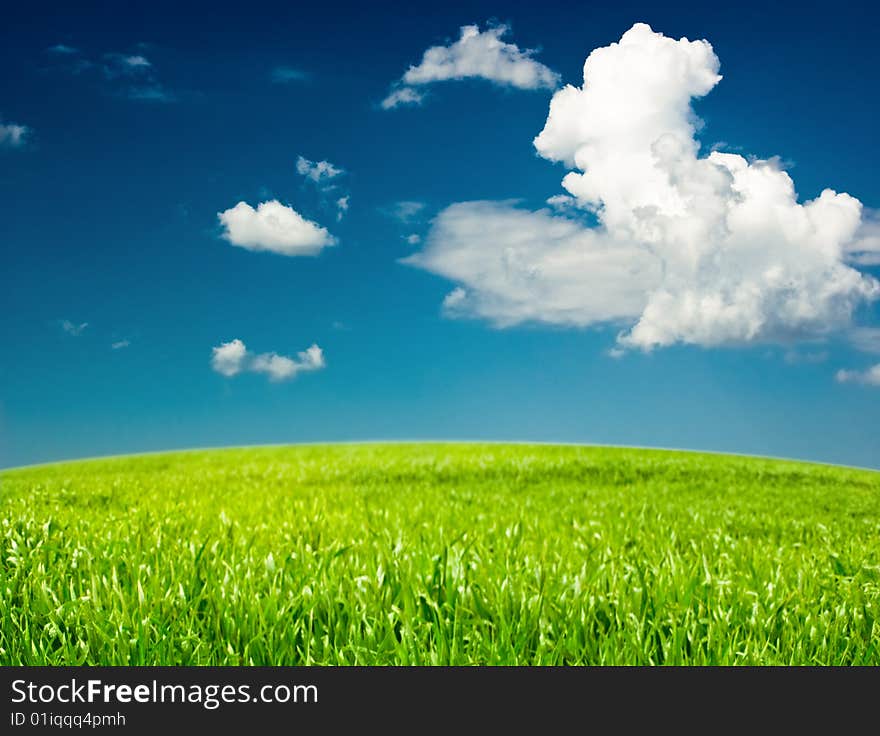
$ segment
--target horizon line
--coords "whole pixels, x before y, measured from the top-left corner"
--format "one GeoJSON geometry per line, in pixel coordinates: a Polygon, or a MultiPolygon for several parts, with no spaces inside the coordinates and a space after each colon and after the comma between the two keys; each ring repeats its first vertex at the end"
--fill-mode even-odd
{"type": "Polygon", "coordinates": [[[705,450],[686,448],[589,442],[574,442],[534,440],[413,439],[373,439],[367,440],[313,441],[269,443],[236,445],[215,445],[125,453],[115,453],[56,460],[5,467],[0,467],[0,473],[64,464],[169,454],[176,454],[243,449],[353,445],[415,445],[419,444],[504,445],[622,449],[714,455],[817,465],[835,468],[880,473],[880,467],[875,468],[799,458],[713,450],[705,450]]]}

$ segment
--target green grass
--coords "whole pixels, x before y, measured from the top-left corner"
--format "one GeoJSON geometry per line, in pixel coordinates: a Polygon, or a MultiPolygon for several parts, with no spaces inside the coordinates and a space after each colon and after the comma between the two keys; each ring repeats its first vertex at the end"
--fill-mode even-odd
{"type": "Polygon", "coordinates": [[[364,445],[242,449],[114,458],[0,472],[0,664],[104,664],[880,664],[880,473],[773,460],[631,449],[489,445],[364,445]]]}

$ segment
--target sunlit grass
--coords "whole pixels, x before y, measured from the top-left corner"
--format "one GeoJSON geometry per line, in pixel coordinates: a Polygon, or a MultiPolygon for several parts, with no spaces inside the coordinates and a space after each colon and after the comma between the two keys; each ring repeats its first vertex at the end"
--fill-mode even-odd
{"type": "Polygon", "coordinates": [[[226,450],[121,458],[23,469],[0,473],[0,664],[880,664],[880,473],[738,457],[621,449],[485,445],[364,445],[226,450]]]}

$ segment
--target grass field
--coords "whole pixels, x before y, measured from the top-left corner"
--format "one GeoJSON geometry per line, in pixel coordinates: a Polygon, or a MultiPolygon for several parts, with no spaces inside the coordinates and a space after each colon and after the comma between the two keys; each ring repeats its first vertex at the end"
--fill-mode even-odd
{"type": "Polygon", "coordinates": [[[761,459],[628,449],[487,445],[364,445],[241,449],[116,458],[0,472],[0,664],[880,664],[880,473],[761,459]]]}

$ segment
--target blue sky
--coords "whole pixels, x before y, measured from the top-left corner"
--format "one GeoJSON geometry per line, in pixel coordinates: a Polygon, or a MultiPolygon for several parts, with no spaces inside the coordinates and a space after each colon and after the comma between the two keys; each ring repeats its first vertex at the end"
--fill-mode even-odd
{"type": "MultiPolygon", "coordinates": [[[[93,455],[219,445],[373,439],[505,439],[646,445],[763,454],[880,467],[880,388],[870,371],[879,361],[875,209],[880,207],[876,134],[877,10],[846,3],[793,9],[773,5],[500,3],[333,5],[285,3],[254,7],[152,3],[111,12],[85,3],[38,13],[12,8],[0,33],[0,202],[0,467],[93,455]],[[790,175],[802,205],[829,187],[864,204],[858,231],[817,229],[815,249],[835,244],[834,275],[798,244],[760,233],[758,255],[730,257],[731,242],[705,245],[719,273],[675,271],[669,252],[652,245],[644,282],[594,269],[548,277],[546,242],[554,228],[570,228],[573,251],[592,240],[633,171],[621,156],[629,140],[603,139],[608,160],[591,159],[587,171],[599,171],[600,206],[586,201],[587,179],[563,189],[565,172],[584,173],[564,157],[584,142],[549,130],[543,154],[532,142],[545,127],[555,86],[583,84],[583,65],[591,51],[614,44],[638,21],[669,37],[631,36],[636,48],[682,51],[671,39],[709,40],[723,79],[694,99],[701,178],[711,149],[742,157],[750,171],[790,175]],[[778,257],[783,281],[797,269],[795,288],[755,292],[761,327],[744,338],[742,317],[681,316],[686,294],[710,298],[778,257]],[[272,201],[300,217],[273,242],[247,211],[234,234],[217,214],[272,201]],[[483,49],[454,47],[467,24],[510,45],[493,64],[480,66],[483,49]],[[837,290],[810,318],[782,315],[799,288],[801,312],[833,281],[837,290]],[[423,100],[384,109],[381,101],[402,88],[423,100]],[[236,340],[247,346],[224,365],[213,351],[236,340]],[[323,160],[343,173],[307,176],[323,160]],[[652,321],[649,307],[658,290],[668,292],[652,321]],[[650,280],[657,261],[675,282],[650,280]],[[565,310],[550,308],[565,290],[565,310]]],[[[633,248],[621,268],[643,257],[644,242],[621,244],[620,227],[596,238],[598,270],[607,266],[606,248],[633,248]]],[[[586,124],[617,100],[583,97],[586,124]]],[[[689,47],[696,75],[712,66],[699,47],[689,47]]],[[[638,67],[609,92],[637,82],[638,67]]]]}

